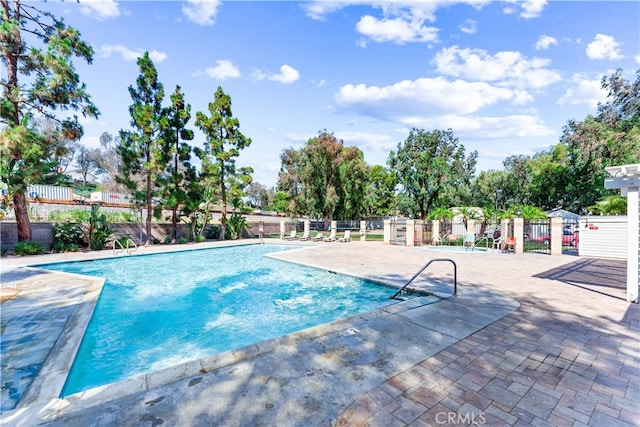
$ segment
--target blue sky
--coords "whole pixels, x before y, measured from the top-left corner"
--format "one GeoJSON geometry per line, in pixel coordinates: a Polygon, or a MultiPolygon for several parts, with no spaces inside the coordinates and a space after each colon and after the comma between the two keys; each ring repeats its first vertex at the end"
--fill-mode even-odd
{"type": "MultiPolygon", "coordinates": [[[[568,119],[584,120],[607,96],[600,88],[601,78],[622,67],[627,80],[635,80],[635,72],[640,66],[640,1],[412,1],[408,2],[258,1],[83,1],[41,4],[81,31],[83,38],[96,49],[92,65],[76,62],[76,67],[101,115],[98,120],[84,120],[84,144],[95,147],[102,132],[116,133],[129,127],[128,107],[132,102],[127,90],[139,74],[135,58],[149,50],[168,97],[179,84],[193,112],[206,110],[218,85],[231,96],[233,113],[239,119],[242,132],[254,141],[243,151],[237,163],[255,168],[254,179],[269,187],[276,184],[282,149],[301,147],[321,130],[331,131],[346,144],[361,147],[368,164],[385,164],[389,153],[405,140],[412,127],[428,130],[451,128],[468,152],[478,150],[478,170],[501,169],[504,158],[516,154],[532,154],[556,144],[568,119]]],[[[197,130],[193,145],[201,144],[204,136],[197,130]]]]}

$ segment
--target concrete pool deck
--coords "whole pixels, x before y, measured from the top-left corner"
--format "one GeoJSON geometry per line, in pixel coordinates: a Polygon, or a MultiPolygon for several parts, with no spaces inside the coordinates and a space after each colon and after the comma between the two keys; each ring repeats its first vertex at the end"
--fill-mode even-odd
{"type": "MultiPolygon", "coordinates": [[[[555,257],[531,254],[515,255],[496,252],[477,254],[431,252],[423,248],[385,246],[376,242],[355,242],[331,243],[280,253],[279,258],[398,285],[407,281],[428,259],[449,257],[458,263],[459,296],[431,304],[432,298],[403,302],[368,314],[314,328],[220,356],[149,375],[143,379],[92,390],[66,399],[51,399],[3,413],[1,422],[8,425],[312,425],[447,425],[476,423],[490,425],[639,425],[640,361],[638,348],[639,308],[617,297],[617,265],[605,263],[584,278],[576,274],[576,263],[589,261],[573,257],[555,257]]],[[[53,286],[54,281],[41,274],[31,278],[20,265],[97,255],[93,253],[50,255],[43,257],[2,259],[3,278],[22,273],[14,289],[39,278],[38,287],[53,286]]],[[[438,262],[425,272],[425,278],[437,279],[437,292],[450,292],[451,264],[438,262]]],[[[28,298],[25,291],[2,305],[2,320],[5,325],[5,308],[28,298]]],[[[144,248],[149,253],[167,248],[144,248]]],[[[82,296],[90,299],[91,285],[82,296]]],[[[187,248],[216,246],[210,243],[187,248]]],[[[417,284],[430,287],[424,279],[417,284]]]]}

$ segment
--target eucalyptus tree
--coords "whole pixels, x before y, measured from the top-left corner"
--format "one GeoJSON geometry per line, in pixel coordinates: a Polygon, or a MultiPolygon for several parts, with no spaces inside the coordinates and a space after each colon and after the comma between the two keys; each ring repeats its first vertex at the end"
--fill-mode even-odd
{"type": "Polygon", "coordinates": [[[438,206],[439,199],[444,195],[446,191],[456,186],[469,185],[474,174],[477,155],[475,151],[466,156],[464,147],[454,135],[452,130],[436,130],[429,132],[413,128],[404,143],[399,143],[396,151],[391,152],[388,159],[388,166],[397,173],[400,187],[400,204],[411,213],[422,219],[434,208],[438,206]]]}
{"type": "MultiPolygon", "coordinates": [[[[202,177],[215,186],[222,206],[221,219],[221,231],[220,240],[224,240],[227,217],[227,203],[230,186],[238,172],[235,165],[235,161],[241,150],[249,146],[252,141],[241,133],[239,120],[233,116],[231,107],[232,103],[229,95],[225,94],[221,87],[218,87],[214,95],[214,100],[208,106],[209,116],[202,112],[197,112],[195,125],[205,134],[204,148],[195,150],[196,154],[202,161],[202,177]]],[[[241,174],[245,174],[249,171],[243,170],[241,174]]]]}
{"type": "Polygon", "coordinates": [[[589,206],[595,205],[597,201],[613,193],[604,189],[602,182],[606,176],[605,167],[640,162],[640,69],[636,73],[636,81],[632,83],[623,78],[621,70],[617,70],[613,75],[602,79],[602,88],[609,90],[608,101],[600,105],[596,116],[589,115],[582,121],[570,120],[564,128],[560,143],[565,145],[567,150],[568,164],[565,208],[580,213],[587,213],[589,206]]]}
{"type": "Polygon", "coordinates": [[[264,185],[254,180],[247,188],[247,199],[250,206],[254,208],[265,209],[268,207],[269,199],[271,193],[269,189],[264,185]]]}
{"type": "Polygon", "coordinates": [[[340,187],[339,178],[340,154],[344,145],[332,134],[322,130],[317,137],[310,138],[301,153],[298,173],[302,181],[303,195],[308,214],[323,218],[326,226],[329,220],[333,219],[339,203],[339,195],[340,187]]]}
{"type": "Polygon", "coordinates": [[[303,214],[323,218],[326,227],[331,219],[341,216],[345,218],[358,218],[365,215],[368,203],[367,193],[368,176],[369,172],[361,151],[355,147],[344,147],[342,141],[338,140],[335,135],[326,131],[320,131],[317,136],[309,139],[304,147],[299,150],[285,149],[281,156],[281,167],[278,184],[278,190],[288,193],[291,199],[290,212],[294,214],[303,214]]]}
{"type": "Polygon", "coordinates": [[[283,150],[280,156],[281,165],[278,176],[277,189],[277,201],[272,202],[279,207],[276,210],[294,215],[299,214],[304,214],[307,210],[304,194],[303,182],[300,175],[301,152],[292,148],[288,148],[283,150]]]}
{"type": "Polygon", "coordinates": [[[368,200],[367,207],[369,216],[387,216],[392,214],[396,208],[396,188],[398,181],[396,173],[390,169],[380,165],[374,165],[369,169],[368,188],[368,200]]]}
{"type": "Polygon", "coordinates": [[[370,172],[370,168],[364,160],[364,154],[358,147],[343,147],[340,153],[339,176],[339,190],[340,200],[339,209],[337,212],[338,216],[344,219],[359,219],[363,218],[367,215],[369,199],[367,194],[370,172]]]}
{"type": "Polygon", "coordinates": [[[66,117],[60,117],[60,113],[72,110],[86,117],[97,117],[99,113],[75,70],[72,58],[78,58],[91,64],[94,52],[91,45],[82,40],[80,32],[49,12],[38,9],[33,2],[14,0],[0,0],[1,9],[0,42],[1,59],[6,68],[6,74],[1,78],[2,96],[0,103],[0,123],[4,126],[0,131],[0,174],[14,203],[19,241],[31,240],[31,231],[25,194],[27,185],[36,183],[55,166],[51,163],[52,153],[62,154],[64,141],[78,140],[84,132],[76,114],[66,117]],[[33,122],[39,117],[45,117],[57,125],[46,132],[39,131],[33,122]]]}
{"type": "Polygon", "coordinates": [[[98,166],[103,173],[101,185],[104,191],[123,192],[127,191],[127,187],[117,181],[119,172],[122,168],[122,159],[118,151],[121,144],[120,135],[113,135],[107,132],[103,132],[99,138],[100,143],[98,161],[98,166]]]}
{"type": "Polygon", "coordinates": [[[133,103],[129,108],[131,130],[120,130],[121,143],[118,148],[122,163],[118,178],[119,182],[124,183],[133,194],[136,200],[146,206],[147,213],[146,220],[146,231],[147,239],[146,244],[150,244],[151,228],[151,222],[153,214],[153,198],[157,192],[155,181],[165,170],[167,164],[170,160],[170,154],[164,139],[165,119],[165,111],[162,107],[162,102],[165,94],[163,84],[158,81],[158,73],[149,53],[145,52],[137,61],[140,73],[136,80],[136,87],[130,86],[129,91],[133,103]],[[141,175],[143,183],[138,179],[141,175]]]}
{"type": "Polygon", "coordinates": [[[187,177],[185,173],[190,166],[190,162],[192,147],[186,141],[191,141],[194,137],[193,130],[186,128],[191,116],[191,105],[186,103],[180,86],[176,86],[174,93],[170,95],[171,106],[165,109],[164,115],[166,119],[162,122],[164,135],[161,140],[164,144],[163,151],[168,152],[173,156],[173,161],[166,176],[163,201],[164,206],[172,211],[172,229],[171,238],[174,243],[177,238],[178,209],[187,201],[187,177]]]}
{"type": "Polygon", "coordinates": [[[87,185],[87,178],[89,174],[94,173],[99,174],[104,171],[100,168],[100,159],[99,161],[100,151],[98,148],[89,148],[83,145],[80,145],[77,150],[75,162],[82,177],[83,181],[83,185],[87,185]]]}

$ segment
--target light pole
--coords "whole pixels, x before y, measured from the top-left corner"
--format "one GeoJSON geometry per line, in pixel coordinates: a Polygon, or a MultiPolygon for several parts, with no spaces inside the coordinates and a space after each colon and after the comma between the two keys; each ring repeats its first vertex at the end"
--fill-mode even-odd
{"type": "Polygon", "coordinates": [[[498,196],[501,192],[502,194],[502,189],[496,189],[495,192],[495,210],[497,215],[498,205],[498,196]]]}
{"type": "Polygon", "coordinates": [[[139,238],[140,243],[138,244],[142,245],[142,238],[143,234],[142,231],[143,213],[143,207],[141,206],[139,206],[140,221],[139,232],[140,237],[139,238]]]}

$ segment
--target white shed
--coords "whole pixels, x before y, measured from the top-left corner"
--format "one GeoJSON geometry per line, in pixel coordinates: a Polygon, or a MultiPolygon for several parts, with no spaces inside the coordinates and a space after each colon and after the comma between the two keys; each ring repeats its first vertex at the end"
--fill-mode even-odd
{"type": "Polygon", "coordinates": [[[619,259],[627,259],[627,216],[589,216],[583,217],[579,220],[579,256],[619,259]]]}

